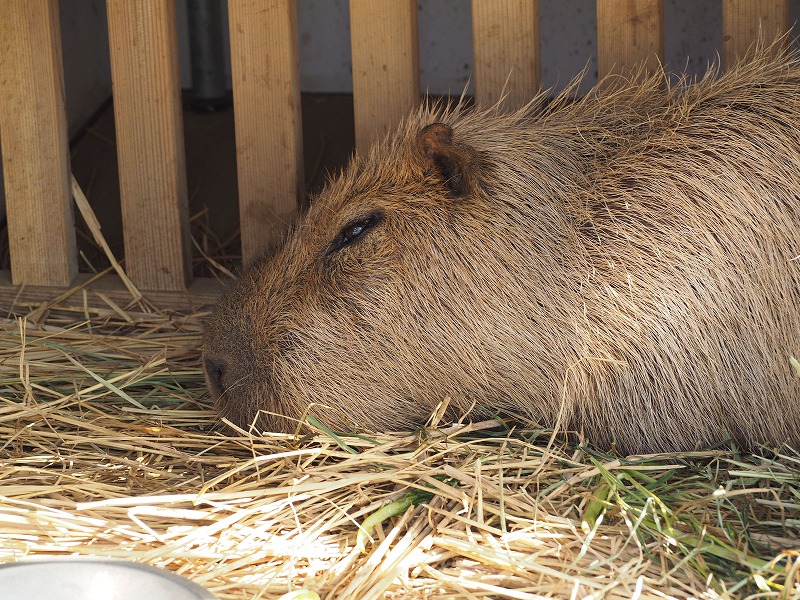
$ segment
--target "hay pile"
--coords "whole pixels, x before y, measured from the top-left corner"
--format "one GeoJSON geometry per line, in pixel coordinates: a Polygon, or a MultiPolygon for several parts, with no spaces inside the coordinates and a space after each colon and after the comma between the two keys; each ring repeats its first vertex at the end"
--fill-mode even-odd
{"type": "Polygon", "coordinates": [[[633,598],[800,597],[800,453],[790,450],[742,456],[730,447],[692,454],[621,457],[600,452],[590,446],[550,439],[549,432],[498,427],[496,422],[438,428],[405,434],[284,436],[231,437],[219,432],[206,398],[197,347],[200,318],[138,312],[54,309],[38,314],[38,323],[11,315],[1,323],[0,346],[0,561],[13,561],[42,554],[115,556],[165,567],[200,583],[222,599],[271,598],[305,587],[325,598],[633,598]]]}

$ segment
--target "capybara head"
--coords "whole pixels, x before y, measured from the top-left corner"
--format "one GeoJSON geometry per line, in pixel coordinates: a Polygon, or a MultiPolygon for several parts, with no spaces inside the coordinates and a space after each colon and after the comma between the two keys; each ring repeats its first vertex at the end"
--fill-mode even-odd
{"type": "Polygon", "coordinates": [[[445,398],[450,415],[511,413],[545,425],[580,430],[595,442],[631,452],[684,449],[712,444],[729,436],[743,445],[800,441],[800,389],[788,356],[800,353],[800,65],[797,59],[752,58],[724,75],[665,90],[659,77],[631,86],[604,87],[573,103],[562,97],[541,111],[538,103],[507,115],[492,109],[424,108],[407,118],[396,134],[373,147],[328,184],[283,243],[251,266],[224,296],[206,326],[203,351],[209,389],[223,415],[242,427],[293,431],[307,414],[336,430],[396,430],[421,426],[445,398]]]}

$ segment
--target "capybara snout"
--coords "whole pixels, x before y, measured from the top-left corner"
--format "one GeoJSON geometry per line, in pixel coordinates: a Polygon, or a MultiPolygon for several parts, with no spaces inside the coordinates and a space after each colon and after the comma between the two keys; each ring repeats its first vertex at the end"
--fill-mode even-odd
{"type": "Polygon", "coordinates": [[[536,105],[505,115],[491,109],[425,107],[409,117],[395,134],[358,157],[319,194],[285,242],[251,266],[221,300],[205,329],[203,352],[209,389],[223,415],[244,428],[293,431],[307,414],[337,430],[419,428],[446,397],[450,416],[512,413],[545,425],[580,431],[596,443],[632,452],[681,450],[710,445],[730,436],[741,445],[800,443],[800,384],[788,358],[800,353],[800,62],[796,56],[774,59],[755,55],[725,74],[665,90],[659,77],[630,87],[606,86],[573,103],[561,97],[543,110],[536,105]]]}

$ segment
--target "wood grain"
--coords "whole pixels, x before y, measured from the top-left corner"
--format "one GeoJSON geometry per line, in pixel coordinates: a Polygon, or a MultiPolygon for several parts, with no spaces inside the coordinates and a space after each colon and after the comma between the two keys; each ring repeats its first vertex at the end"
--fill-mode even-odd
{"type": "Polygon", "coordinates": [[[179,290],[184,288],[190,276],[190,260],[185,160],[175,17],[175,3],[171,0],[107,0],[115,117],[126,266],[127,273],[140,289],[179,290]]]}
{"type": "Polygon", "coordinates": [[[539,0],[509,0],[502,2],[491,0],[472,0],[473,41],[475,72],[475,101],[488,106],[496,104],[504,96],[503,107],[510,110],[521,107],[533,98],[540,90],[539,0]]]}
{"type": "Polygon", "coordinates": [[[294,0],[229,0],[229,13],[240,217],[243,259],[246,265],[262,252],[265,246],[278,242],[297,218],[299,203],[303,196],[304,185],[296,9],[294,0]]]}
{"type": "Polygon", "coordinates": [[[663,0],[597,0],[598,56],[598,77],[602,79],[610,74],[629,74],[635,69],[642,65],[649,71],[656,70],[663,59],[664,50],[663,23],[664,19],[663,0]]]}
{"type": "MultiPolygon", "coordinates": [[[[770,43],[790,29],[790,8],[788,0],[723,0],[723,58],[725,67],[734,64],[759,38],[766,43],[770,43]]],[[[784,43],[773,49],[779,51],[785,47],[784,43]]]]}
{"type": "Polygon", "coordinates": [[[366,151],[373,142],[396,128],[401,119],[419,104],[419,61],[417,27],[417,3],[413,0],[350,0],[350,17],[356,149],[360,152],[366,151]]]}
{"type": "Polygon", "coordinates": [[[72,204],[70,195],[67,122],[65,110],[60,28],[57,0],[3,0],[0,4],[0,39],[4,40],[0,59],[0,122],[10,255],[14,284],[68,286],[77,274],[77,258],[72,204]]]}

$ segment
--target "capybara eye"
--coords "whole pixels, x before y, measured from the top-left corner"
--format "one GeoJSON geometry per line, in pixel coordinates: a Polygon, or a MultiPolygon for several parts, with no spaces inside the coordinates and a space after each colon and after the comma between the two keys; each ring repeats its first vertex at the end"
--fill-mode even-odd
{"type": "Polygon", "coordinates": [[[368,225],[365,221],[354,225],[344,230],[342,236],[345,242],[348,242],[357,237],[365,230],[368,225]]]}
{"type": "Polygon", "coordinates": [[[334,252],[351,243],[361,237],[381,220],[382,215],[379,211],[366,216],[351,220],[341,231],[331,246],[328,253],[334,252]]]}

